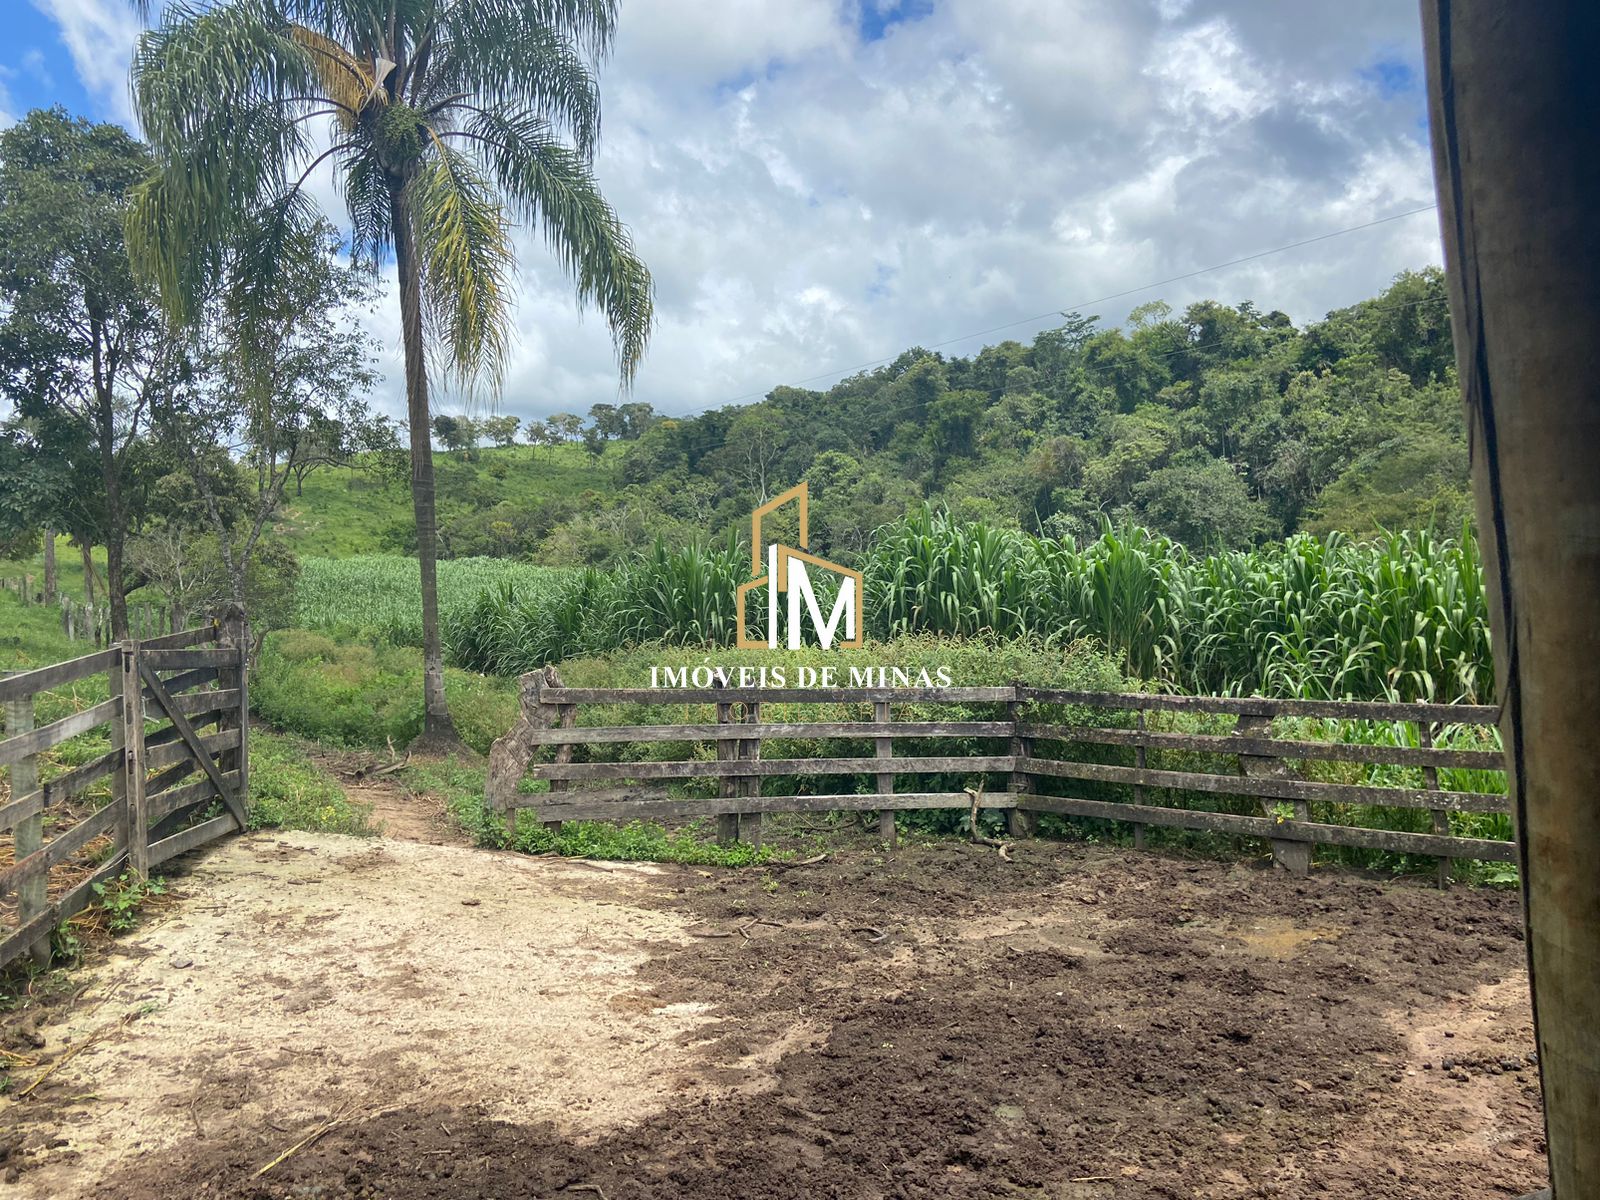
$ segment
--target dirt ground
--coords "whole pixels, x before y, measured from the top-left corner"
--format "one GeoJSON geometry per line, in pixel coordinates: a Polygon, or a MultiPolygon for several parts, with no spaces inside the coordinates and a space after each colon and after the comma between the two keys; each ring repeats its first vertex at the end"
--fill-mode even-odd
{"type": "MultiPolygon", "coordinates": [[[[1298,882],[1254,866],[1045,842],[1019,843],[1009,864],[990,849],[945,842],[880,855],[862,843],[814,864],[730,871],[533,859],[423,841],[288,835],[247,836],[200,853],[161,922],[122,941],[76,1003],[39,1031],[43,1064],[98,1036],[24,1100],[0,1099],[1,1196],[83,1198],[186,1196],[464,1198],[1038,1197],[1059,1200],[1160,1197],[1516,1197],[1543,1185],[1545,1166],[1518,906],[1514,893],[1372,881],[1330,870],[1298,882]]],[[[404,832],[453,837],[425,812],[404,832]]]]}

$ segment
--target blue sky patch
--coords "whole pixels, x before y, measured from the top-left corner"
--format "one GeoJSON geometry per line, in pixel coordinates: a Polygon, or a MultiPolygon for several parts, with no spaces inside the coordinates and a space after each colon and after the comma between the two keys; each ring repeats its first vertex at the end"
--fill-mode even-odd
{"type": "Polygon", "coordinates": [[[80,82],[73,62],[63,42],[58,24],[29,4],[19,4],[12,9],[6,32],[5,46],[0,49],[0,82],[9,98],[9,108],[18,118],[30,109],[61,104],[74,114],[90,114],[99,112],[80,82]]]}
{"type": "Polygon", "coordinates": [[[933,11],[933,0],[860,0],[857,28],[863,42],[872,42],[881,40],[893,26],[922,19],[933,11]]]}

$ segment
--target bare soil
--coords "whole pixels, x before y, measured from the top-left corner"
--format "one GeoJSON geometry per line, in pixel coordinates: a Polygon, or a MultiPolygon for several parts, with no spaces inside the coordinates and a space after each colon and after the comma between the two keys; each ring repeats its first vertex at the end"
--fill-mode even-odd
{"type": "Polygon", "coordinates": [[[942,842],[883,855],[861,845],[813,865],[738,871],[590,864],[396,840],[293,835],[244,837],[202,853],[164,921],[125,940],[74,1008],[45,1029],[44,1064],[101,1033],[24,1101],[0,1100],[0,1140],[18,1197],[312,1196],[421,1198],[868,1197],[1511,1197],[1544,1185],[1545,1164],[1518,904],[1513,893],[1376,881],[1329,871],[1300,882],[1262,868],[1046,842],[1019,842],[1007,864],[992,849],[942,842]]]}

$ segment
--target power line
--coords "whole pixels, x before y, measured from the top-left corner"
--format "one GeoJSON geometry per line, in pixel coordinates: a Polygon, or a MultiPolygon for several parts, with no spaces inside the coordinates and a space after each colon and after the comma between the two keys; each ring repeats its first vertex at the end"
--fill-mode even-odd
{"type": "MultiPolygon", "coordinates": [[[[1103,296],[1059,306],[1048,311],[926,345],[925,349],[939,349],[947,346],[1060,316],[1065,312],[1075,311],[1218,271],[1435,210],[1436,203],[1297,241],[1103,296]]],[[[836,368],[794,381],[792,385],[802,385],[837,376],[842,377],[894,361],[898,353],[852,366],[836,368]]],[[[700,412],[766,396],[766,390],[745,393],[705,407],[700,412]]],[[[701,414],[678,414],[684,418],[701,414]]]]}

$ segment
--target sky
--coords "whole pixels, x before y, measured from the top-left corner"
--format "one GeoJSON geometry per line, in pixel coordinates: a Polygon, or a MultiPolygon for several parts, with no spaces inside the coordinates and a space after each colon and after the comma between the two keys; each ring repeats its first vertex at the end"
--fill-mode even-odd
{"type": "MultiPolygon", "coordinates": [[[[1158,288],[1144,285],[1433,204],[1416,7],[1393,0],[889,0],[623,0],[617,42],[601,73],[605,113],[595,172],[656,278],[658,323],[631,397],[673,415],[757,399],[780,384],[821,387],[916,344],[962,355],[1009,336],[1025,341],[1055,322],[1037,316],[1077,308],[1117,325],[1132,307],[1159,298],[1178,308],[1201,297],[1285,311],[1299,324],[1380,291],[1397,272],[1441,262],[1437,217],[1431,210],[1158,288]]],[[[9,18],[0,57],[0,126],[40,104],[130,124],[126,70],[139,25],[127,0],[0,0],[9,18]]],[[[618,400],[618,374],[604,320],[578,308],[570,285],[534,230],[520,230],[518,330],[499,409],[527,419],[618,400]]],[[[382,348],[380,405],[403,411],[397,302],[389,279],[371,327],[382,348]]]]}

